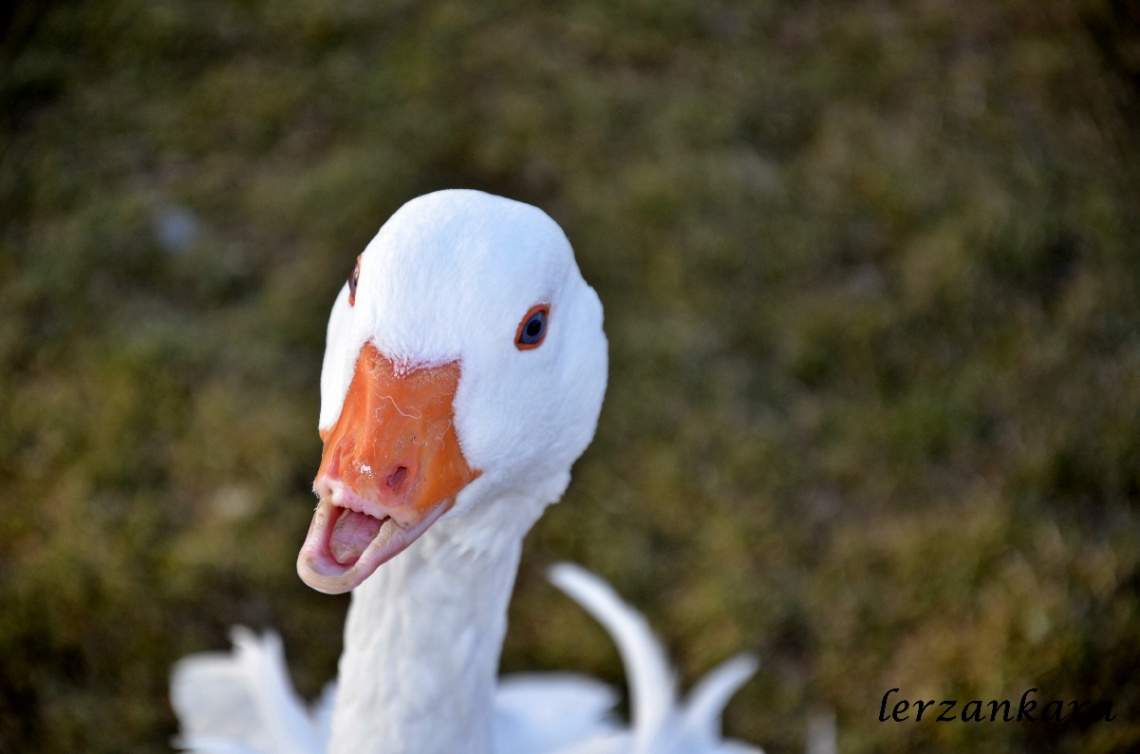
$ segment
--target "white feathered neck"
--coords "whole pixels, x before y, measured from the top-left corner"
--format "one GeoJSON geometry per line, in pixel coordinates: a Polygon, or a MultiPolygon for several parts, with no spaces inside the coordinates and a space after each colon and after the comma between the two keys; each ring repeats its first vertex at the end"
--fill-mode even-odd
{"type": "Polygon", "coordinates": [[[349,306],[347,289],[338,298],[331,317],[322,380],[321,429],[336,423],[361,346],[369,341],[391,360],[411,367],[458,361],[462,370],[453,405],[455,426],[464,457],[481,475],[458,493],[453,509],[404,552],[383,566],[354,591],[340,667],[338,701],[333,720],[332,752],[465,752],[490,754],[493,696],[509,601],[524,536],[548,504],[559,499],[569,480],[570,467],[592,439],[606,383],[606,349],[600,301],[579,273],[568,241],[556,223],[535,207],[473,191],[443,191],[410,201],[388,221],[362,255],[355,305],[349,306]],[[539,348],[520,352],[514,341],[521,317],[539,302],[551,308],[545,340],[539,348]]]}
{"type": "MultiPolygon", "coordinates": [[[[464,546],[474,517],[480,516],[482,509],[464,517],[439,522],[405,552],[381,568],[354,591],[345,633],[345,649],[340,661],[338,703],[334,713],[332,753],[422,754],[426,752],[468,752],[472,754],[491,754],[494,693],[500,655],[507,624],[507,611],[525,531],[501,531],[483,538],[490,546],[476,550],[464,546]]],[[[495,502],[530,514],[512,517],[511,526],[528,529],[544,506],[522,499],[505,499],[495,502]]],[[[493,525],[489,519],[475,525],[493,525]]]]}

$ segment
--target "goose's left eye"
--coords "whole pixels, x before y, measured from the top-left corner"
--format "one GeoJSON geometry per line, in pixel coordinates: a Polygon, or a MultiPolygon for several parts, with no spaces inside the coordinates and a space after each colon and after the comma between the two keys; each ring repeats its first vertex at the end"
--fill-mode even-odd
{"type": "Polygon", "coordinates": [[[351,307],[354,305],[360,273],[360,257],[358,255],[355,266],[348,279],[349,293],[348,301],[351,307]]]}
{"type": "Polygon", "coordinates": [[[543,342],[547,329],[550,309],[548,304],[540,304],[531,308],[520,322],[516,335],[516,345],[519,350],[526,350],[536,348],[543,342]]]}

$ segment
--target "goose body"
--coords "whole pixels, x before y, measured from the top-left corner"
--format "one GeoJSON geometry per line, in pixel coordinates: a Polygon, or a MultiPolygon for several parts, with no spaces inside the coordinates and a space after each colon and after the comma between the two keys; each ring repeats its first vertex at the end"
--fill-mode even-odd
{"type": "Polygon", "coordinates": [[[399,209],[369,244],[333,307],[321,380],[323,457],[313,488],[321,499],[298,560],[298,571],[308,585],[328,593],[353,590],[336,690],[309,712],[291,690],[277,638],[237,631],[233,655],[189,657],[175,668],[171,698],[183,724],[182,747],[201,752],[260,752],[553,754],[757,751],[719,738],[719,717],[725,701],[753,670],[749,659],[731,661],[703,681],[685,706],[676,703],[675,681],[659,645],[642,619],[595,577],[570,565],[556,568],[551,578],[599,619],[615,636],[631,679],[632,726],[620,728],[609,716],[614,694],[600,683],[564,674],[496,680],[507,612],[524,535],[569,483],[571,466],[593,437],[606,383],[607,356],[600,300],[579,274],[570,245],[558,225],[535,207],[474,191],[452,190],[422,196],[399,209]]]}

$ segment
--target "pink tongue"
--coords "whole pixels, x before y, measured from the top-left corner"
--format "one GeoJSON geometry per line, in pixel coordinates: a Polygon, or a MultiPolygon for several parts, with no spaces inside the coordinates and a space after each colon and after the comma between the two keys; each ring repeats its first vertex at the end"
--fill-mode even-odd
{"type": "Polygon", "coordinates": [[[367,514],[346,510],[337,519],[330,537],[330,549],[334,558],[340,565],[352,566],[380,530],[383,522],[367,514]]]}

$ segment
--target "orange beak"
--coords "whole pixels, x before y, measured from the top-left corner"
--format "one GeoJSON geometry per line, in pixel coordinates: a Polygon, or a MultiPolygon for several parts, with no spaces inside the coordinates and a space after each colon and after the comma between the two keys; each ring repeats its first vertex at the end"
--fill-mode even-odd
{"type": "Polygon", "coordinates": [[[321,433],[325,446],[313,489],[321,498],[298,558],[298,573],[309,586],[326,593],[343,593],[360,584],[382,564],[406,548],[451,507],[458,492],[481,473],[468,465],[460,448],[453,421],[453,402],[461,371],[458,362],[403,372],[369,342],[360,352],[339,419],[332,428],[321,433]]]}

